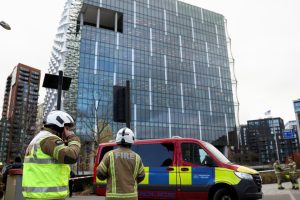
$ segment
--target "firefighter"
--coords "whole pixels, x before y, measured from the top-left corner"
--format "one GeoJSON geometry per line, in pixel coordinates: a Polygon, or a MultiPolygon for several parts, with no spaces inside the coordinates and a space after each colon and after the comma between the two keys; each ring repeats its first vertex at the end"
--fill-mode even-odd
{"type": "Polygon", "coordinates": [[[32,140],[27,148],[24,161],[23,171],[22,190],[23,196],[27,199],[65,199],[69,195],[68,186],[70,171],[70,164],[76,163],[80,149],[80,140],[71,129],[74,125],[74,120],[69,114],[63,111],[55,110],[57,111],[51,111],[47,117],[43,128],[32,140]]]}
{"type": "Polygon", "coordinates": [[[299,187],[297,179],[296,168],[296,164],[293,160],[293,159],[289,157],[288,160],[288,164],[289,174],[290,180],[292,184],[292,189],[299,190],[299,187]]]}
{"type": "Polygon", "coordinates": [[[281,168],[280,164],[278,160],[276,160],[273,165],[273,166],[277,180],[278,188],[280,190],[285,189],[282,185],[282,172],[284,171],[282,167],[281,168]]]}
{"type": "Polygon", "coordinates": [[[145,176],[144,167],[140,156],[131,150],[131,146],[135,140],[134,134],[131,129],[127,128],[122,128],[117,132],[116,141],[118,148],[109,152],[105,154],[103,159],[97,168],[97,177],[101,180],[107,179],[106,196],[106,200],[122,199],[123,200],[138,200],[137,183],[139,183],[143,180],[145,176]]]}

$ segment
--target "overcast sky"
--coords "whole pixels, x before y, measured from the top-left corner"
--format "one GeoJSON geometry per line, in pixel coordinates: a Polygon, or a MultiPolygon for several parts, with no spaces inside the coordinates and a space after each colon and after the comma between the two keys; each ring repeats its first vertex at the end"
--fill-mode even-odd
{"type": "MultiPolygon", "coordinates": [[[[300,73],[300,0],[181,0],[224,15],[228,22],[228,32],[232,42],[232,51],[235,61],[235,68],[238,84],[238,94],[240,105],[240,123],[245,123],[249,120],[263,118],[266,111],[271,110],[271,117],[282,117],[285,123],[290,120],[296,120],[293,108],[293,100],[300,98],[300,83],[299,79],[300,73]]],[[[47,71],[52,46],[64,5],[65,0],[3,0],[0,4],[0,20],[9,23],[13,30],[8,31],[0,27],[0,109],[1,113],[5,85],[7,76],[12,72],[13,67],[20,63],[41,69],[43,76],[47,71]]],[[[39,102],[43,101],[45,92],[44,88],[41,88],[39,102]]]]}

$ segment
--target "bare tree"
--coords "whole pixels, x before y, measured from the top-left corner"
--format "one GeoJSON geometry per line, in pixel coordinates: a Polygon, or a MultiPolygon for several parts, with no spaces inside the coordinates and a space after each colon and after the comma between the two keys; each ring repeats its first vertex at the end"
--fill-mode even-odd
{"type": "Polygon", "coordinates": [[[111,128],[112,118],[112,110],[111,101],[104,101],[100,98],[95,98],[94,96],[93,102],[88,108],[87,110],[83,111],[78,110],[77,115],[77,119],[79,119],[84,128],[87,132],[86,136],[88,137],[88,142],[83,142],[80,161],[79,166],[83,172],[82,168],[85,168],[85,170],[91,170],[94,163],[94,158],[96,154],[98,145],[103,142],[107,142],[112,139],[112,132],[111,128]]]}
{"type": "Polygon", "coordinates": [[[80,118],[82,123],[85,127],[87,131],[87,136],[93,141],[95,146],[97,146],[101,143],[106,142],[111,139],[109,134],[105,134],[104,136],[105,131],[110,128],[110,125],[112,121],[111,115],[112,117],[111,103],[107,102],[106,104],[101,104],[101,99],[94,99],[92,104],[86,112],[83,111],[79,111],[76,116],[80,118]]]}

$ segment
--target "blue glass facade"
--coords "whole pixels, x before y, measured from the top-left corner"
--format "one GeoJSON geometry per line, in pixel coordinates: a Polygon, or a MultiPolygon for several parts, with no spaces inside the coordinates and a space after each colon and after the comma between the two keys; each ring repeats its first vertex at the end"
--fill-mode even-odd
{"type": "MultiPolygon", "coordinates": [[[[95,101],[99,101],[99,117],[109,113],[106,117],[111,118],[112,94],[112,85],[125,85],[125,80],[131,80],[131,111],[132,121],[131,126],[138,138],[156,138],[176,136],[199,138],[211,142],[215,141],[233,129],[235,125],[233,97],[223,16],[179,1],[172,0],[166,1],[126,0],[122,1],[116,0],[104,0],[100,1],[84,1],[84,3],[96,6],[102,9],[106,8],[123,14],[123,32],[116,32],[112,30],[85,25],[81,27],[80,64],[79,68],[77,109],[81,112],[88,112],[95,107],[95,101]]],[[[78,117],[78,132],[84,133],[86,128],[85,118],[78,117]]],[[[114,132],[125,124],[111,123],[114,132]]]]}
{"type": "Polygon", "coordinates": [[[175,136],[198,138],[221,145],[225,145],[228,132],[233,131],[235,126],[235,119],[232,86],[224,23],[224,17],[219,14],[175,0],[83,0],[82,14],[78,17],[80,25],[80,58],[78,70],[78,80],[76,102],[77,112],[85,115],[77,115],[77,133],[81,134],[83,139],[89,133],[87,122],[95,123],[95,114],[91,114],[96,105],[98,118],[104,117],[108,119],[114,133],[126,124],[112,122],[112,90],[114,85],[125,85],[126,80],[130,80],[131,88],[131,127],[136,134],[138,139],[153,138],[159,138],[175,136]],[[117,13],[117,17],[110,19],[111,12],[117,13]],[[109,27],[108,21],[112,21],[114,27],[109,27]],[[94,12],[95,19],[88,12],[94,12]]]}

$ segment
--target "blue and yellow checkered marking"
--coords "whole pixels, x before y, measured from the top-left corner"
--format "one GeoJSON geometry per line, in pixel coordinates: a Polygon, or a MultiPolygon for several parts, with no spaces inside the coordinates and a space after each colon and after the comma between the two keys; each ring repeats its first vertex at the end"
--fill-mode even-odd
{"type": "Polygon", "coordinates": [[[192,167],[188,166],[181,166],[183,167],[178,167],[180,174],[180,180],[181,180],[180,184],[183,185],[191,185],[192,183],[192,167]],[[187,169],[187,171],[183,171],[183,169],[187,169]]]}
{"type": "Polygon", "coordinates": [[[150,184],[157,185],[155,184],[163,185],[176,184],[176,173],[172,172],[169,173],[167,170],[167,167],[154,167],[148,168],[150,167],[144,167],[145,173],[145,177],[143,181],[139,184],[150,184]]]}
{"type": "Polygon", "coordinates": [[[144,167],[145,176],[144,180],[139,184],[149,184],[149,167],[144,167]]]}
{"type": "Polygon", "coordinates": [[[145,172],[145,179],[139,184],[168,185],[174,185],[178,184],[185,185],[193,185],[214,184],[215,177],[214,168],[204,167],[195,167],[187,166],[173,167],[172,165],[173,170],[168,172],[167,167],[150,167],[152,168],[146,167],[144,168],[145,172]],[[182,168],[185,168],[186,171],[183,171],[182,168]]]}
{"type": "MultiPolygon", "coordinates": [[[[182,166],[176,167],[170,166],[174,169],[170,172],[167,167],[144,167],[145,175],[144,180],[139,184],[144,185],[174,185],[178,184],[183,185],[213,185],[217,183],[223,182],[232,185],[239,184],[240,179],[235,176],[232,170],[224,168],[214,168],[199,166],[200,167],[182,166]],[[189,168],[186,171],[182,171],[182,168],[189,168]]],[[[106,184],[106,180],[102,181],[96,178],[96,182],[102,184],[106,184]]]]}
{"type": "Polygon", "coordinates": [[[206,167],[193,167],[192,170],[192,184],[195,185],[212,185],[214,184],[215,176],[214,168],[206,167]]]}
{"type": "Polygon", "coordinates": [[[149,184],[153,184],[168,185],[169,183],[169,174],[166,167],[154,167],[149,169],[149,184]]]}

